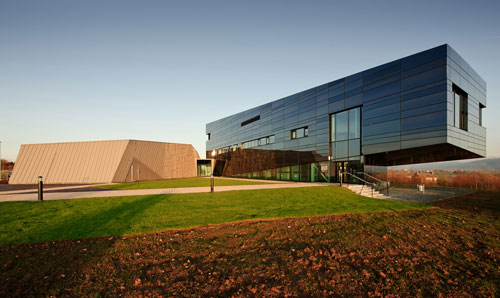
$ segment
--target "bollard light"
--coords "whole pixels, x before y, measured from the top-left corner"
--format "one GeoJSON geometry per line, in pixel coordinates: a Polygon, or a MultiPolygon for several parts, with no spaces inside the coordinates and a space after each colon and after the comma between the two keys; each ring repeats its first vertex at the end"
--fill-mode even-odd
{"type": "Polygon", "coordinates": [[[38,201],[43,201],[43,178],[42,176],[38,176],[38,201]]]}
{"type": "Polygon", "coordinates": [[[213,173],[210,178],[211,192],[214,192],[214,178],[213,173]]]}

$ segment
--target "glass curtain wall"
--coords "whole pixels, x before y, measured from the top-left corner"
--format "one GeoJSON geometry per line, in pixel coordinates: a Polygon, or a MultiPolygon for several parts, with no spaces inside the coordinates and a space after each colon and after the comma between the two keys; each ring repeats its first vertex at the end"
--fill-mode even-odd
{"type": "MultiPolygon", "coordinates": [[[[321,161],[305,163],[299,163],[303,158],[297,158],[297,164],[283,167],[233,175],[237,177],[292,181],[317,182],[339,182],[341,173],[348,172],[357,175],[358,172],[363,171],[363,165],[361,162],[361,108],[357,107],[351,109],[336,113],[330,115],[330,127],[329,131],[330,139],[330,161],[321,161]]],[[[356,183],[356,179],[351,176],[344,175],[345,181],[356,183]]],[[[293,139],[292,133],[289,137],[293,139]]]]}
{"type": "MultiPolygon", "coordinates": [[[[332,174],[334,181],[339,181],[342,172],[348,172],[356,175],[358,171],[362,171],[361,157],[361,110],[359,106],[355,108],[336,113],[330,115],[330,155],[335,164],[331,167],[335,169],[332,174]]],[[[344,178],[349,182],[358,182],[358,180],[349,175],[345,175],[344,178]]]]}

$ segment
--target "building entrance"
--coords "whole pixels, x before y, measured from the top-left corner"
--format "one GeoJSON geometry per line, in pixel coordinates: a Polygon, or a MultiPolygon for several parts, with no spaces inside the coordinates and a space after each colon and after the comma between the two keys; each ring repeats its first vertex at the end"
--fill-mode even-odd
{"type": "MultiPolygon", "coordinates": [[[[335,182],[339,183],[340,181],[340,176],[344,173],[346,172],[359,177],[358,173],[363,171],[363,164],[359,161],[338,161],[334,163],[335,165],[335,177],[331,178],[335,180],[331,182],[335,182]]],[[[360,181],[354,177],[348,174],[344,174],[343,178],[343,182],[348,183],[361,183],[361,181],[360,181]]]]}

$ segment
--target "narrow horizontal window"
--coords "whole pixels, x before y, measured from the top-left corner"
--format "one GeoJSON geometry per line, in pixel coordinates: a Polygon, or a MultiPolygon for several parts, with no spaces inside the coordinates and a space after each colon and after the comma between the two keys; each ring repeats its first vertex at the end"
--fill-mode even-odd
{"type": "Polygon", "coordinates": [[[260,115],[258,115],[242,122],[241,125],[242,127],[249,124],[254,122],[260,120],[260,115]]]}
{"type": "Polygon", "coordinates": [[[274,143],[275,141],[275,135],[270,135],[272,136],[268,136],[257,139],[252,140],[244,142],[241,143],[241,148],[246,149],[259,146],[262,146],[274,143]]]}

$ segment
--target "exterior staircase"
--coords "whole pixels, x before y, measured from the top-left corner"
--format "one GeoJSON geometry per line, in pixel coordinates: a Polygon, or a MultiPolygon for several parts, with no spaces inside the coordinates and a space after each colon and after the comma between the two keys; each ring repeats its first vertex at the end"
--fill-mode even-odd
{"type": "Polygon", "coordinates": [[[368,185],[358,184],[351,184],[343,183],[342,186],[350,190],[359,195],[367,197],[371,197],[381,199],[390,199],[390,197],[385,195],[381,193],[377,190],[373,189],[372,186],[368,185]]]}

